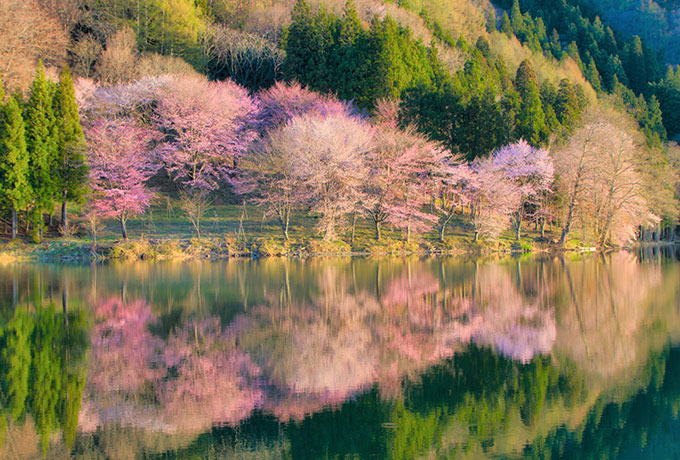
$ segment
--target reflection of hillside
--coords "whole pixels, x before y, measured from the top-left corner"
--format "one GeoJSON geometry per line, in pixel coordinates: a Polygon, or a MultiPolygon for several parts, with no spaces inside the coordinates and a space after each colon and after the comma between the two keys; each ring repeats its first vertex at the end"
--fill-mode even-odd
{"type": "Polygon", "coordinates": [[[559,270],[559,283],[555,283],[554,295],[557,304],[558,326],[557,352],[568,356],[579,364],[583,370],[605,382],[635,376],[637,370],[645,365],[652,351],[663,347],[671,334],[674,338],[680,331],[680,318],[678,310],[678,270],[676,264],[667,267],[651,264],[638,264],[631,254],[617,253],[606,257],[600,264],[585,260],[563,263],[553,269],[559,270]]]}
{"type": "MultiPolygon", "coordinates": [[[[479,262],[444,259],[271,259],[253,262],[138,264],[33,272],[25,269],[0,272],[1,311],[13,312],[36,291],[35,299],[63,298],[91,308],[89,366],[75,444],[77,452],[89,452],[92,458],[138,458],[176,451],[179,458],[195,449],[214,449],[218,441],[231,446],[284,449],[295,458],[315,458],[314,452],[361,458],[372,452],[374,458],[413,458],[436,449],[440,455],[466,458],[519,456],[525,446],[593,424],[591,409],[625,401],[650,382],[650,359],[680,334],[678,264],[641,263],[625,253],[608,256],[568,260],[552,258],[479,262]],[[318,443],[314,450],[301,442],[310,439],[318,443]]],[[[52,437],[54,458],[64,458],[68,449],[54,437],[63,428],[42,417],[52,437]]],[[[30,437],[36,425],[29,416],[28,423],[11,422],[10,434],[30,437]]]]}

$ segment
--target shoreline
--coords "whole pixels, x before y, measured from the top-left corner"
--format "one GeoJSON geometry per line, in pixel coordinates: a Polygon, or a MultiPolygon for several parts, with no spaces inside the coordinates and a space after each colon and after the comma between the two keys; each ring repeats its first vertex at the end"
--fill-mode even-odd
{"type": "Polygon", "coordinates": [[[304,258],[316,257],[423,256],[459,256],[463,257],[497,255],[585,253],[605,253],[618,250],[636,250],[659,247],[677,247],[679,242],[646,242],[602,249],[589,246],[558,247],[555,243],[500,240],[472,242],[471,238],[458,237],[443,243],[424,240],[408,242],[399,240],[365,241],[353,247],[343,241],[327,242],[320,240],[286,243],[264,239],[257,239],[236,243],[232,240],[223,238],[211,238],[182,240],[170,238],[166,239],[140,239],[99,244],[94,249],[90,242],[54,239],[40,244],[30,244],[16,241],[0,244],[0,263],[71,262],[103,263],[108,261],[215,260],[279,257],[304,258]]]}

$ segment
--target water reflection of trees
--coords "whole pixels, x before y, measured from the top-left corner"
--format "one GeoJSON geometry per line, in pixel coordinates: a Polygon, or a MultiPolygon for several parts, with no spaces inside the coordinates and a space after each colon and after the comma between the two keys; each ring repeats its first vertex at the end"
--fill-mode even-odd
{"type": "Polygon", "coordinates": [[[88,349],[87,318],[84,311],[57,311],[53,304],[48,307],[36,306],[18,308],[0,320],[0,429],[0,438],[8,449],[16,449],[15,430],[10,429],[22,424],[28,416],[35,428],[43,453],[47,452],[51,435],[61,430],[65,446],[72,447],[75,440],[82,395],[87,375],[87,357],[88,349]]]}
{"type": "MultiPolygon", "coordinates": [[[[85,307],[92,320],[89,367],[74,452],[87,456],[108,448],[104,458],[136,458],[170,450],[180,457],[202,449],[215,449],[215,442],[286,451],[294,458],[315,458],[325,452],[331,457],[412,458],[436,449],[441,455],[520,455],[525,443],[537,452],[554,451],[573,429],[597,422],[587,411],[626,401],[647,385],[650,358],[678,334],[678,266],[653,259],[642,263],[626,253],[599,257],[512,259],[492,262],[433,259],[316,259],[309,261],[274,259],[252,262],[146,264],[89,269],[25,271],[0,267],[0,304],[15,315],[32,294],[35,302],[64,297],[85,307]],[[115,450],[116,443],[126,443],[126,449],[115,450]]],[[[67,423],[26,410],[45,443],[51,433],[62,429],[67,439],[67,423]]],[[[30,335],[30,356],[40,356],[39,336],[30,335]]],[[[7,421],[17,426],[8,398],[3,400],[7,421]]]]}

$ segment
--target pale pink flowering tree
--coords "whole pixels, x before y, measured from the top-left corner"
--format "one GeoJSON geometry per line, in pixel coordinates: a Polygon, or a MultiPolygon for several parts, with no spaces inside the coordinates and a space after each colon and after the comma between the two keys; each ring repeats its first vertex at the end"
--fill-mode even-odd
{"type": "Polygon", "coordinates": [[[135,117],[150,117],[152,108],[162,92],[173,83],[173,77],[166,75],[155,77],[147,77],[128,83],[109,86],[100,86],[89,79],[80,78],[75,83],[75,93],[81,115],[86,118],[130,116],[135,117]]]}
{"type": "Polygon", "coordinates": [[[287,124],[283,126],[277,137],[277,150],[292,161],[291,174],[298,184],[297,198],[299,203],[306,201],[312,212],[320,214],[319,229],[327,241],[334,238],[337,225],[344,215],[354,209],[358,201],[359,189],[363,182],[366,171],[363,158],[372,147],[374,129],[365,121],[352,117],[336,114],[327,116],[309,115],[294,118],[287,124]]]}
{"type": "Polygon", "coordinates": [[[308,200],[305,195],[306,189],[294,167],[297,155],[295,149],[290,148],[287,132],[281,129],[272,131],[266,138],[256,143],[243,158],[240,164],[241,173],[234,181],[234,190],[241,195],[250,194],[250,201],[265,209],[265,215],[274,215],[278,222],[285,240],[289,239],[290,218],[294,210],[298,209],[308,200]]]}
{"type": "Polygon", "coordinates": [[[390,114],[388,105],[386,101],[379,107],[385,107],[386,116],[380,118],[373,149],[367,152],[364,160],[368,170],[362,190],[361,204],[364,212],[373,222],[376,232],[376,239],[381,240],[381,225],[385,222],[389,222],[395,226],[406,230],[408,240],[412,230],[418,232],[427,231],[436,220],[435,216],[423,208],[431,195],[431,191],[436,183],[436,174],[433,173],[445,160],[450,154],[418,133],[411,127],[401,130],[397,129],[394,114],[390,114]]]}
{"type": "Polygon", "coordinates": [[[328,95],[324,95],[308,90],[296,82],[288,83],[278,82],[273,86],[256,94],[258,109],[254,121],[254,127],[260,135],[264,136],[266,132],[284,125],[294,117],[309,114],[315,114],[320,116],[339,115],[352,116],[355,112],[351,105],[340,101],[328,95]]]}
{"type": "Polygon", "coordinates": [[[404,134],[412,138],[413,143],[399,153],[390,166],[395,180],[391,185],[394,198],[387,204],[388,221],[393,225],[406,231],[406,240],[410,241],[411,232],[423,233],[431,229],[439,219],[424,206],[430,199],[437,180],[434,172],[443,161],[449,156],[448,152],[416,133],[414,129],[408,129],[404,134]]]}
{"type": "Polygon", "coordinates": [[[129,118],[119,118],[117,119],[99,119],[88,125],[85,131],[90,150],[88,159],[90,182],[93,192],[90,212],[101,217],[115,217],[119,221],[123,238],[127,239],[127,221],[131,216],[143,214],[153,198],[154,193],[147,185],[148,179],[158,170],[158,166],[149,155],[149,147],[155,136],[153,132],[138,125],[129,118]]]}
{"type": "Polygon", "coordinates": [[[470,167],[466,164],[459,162],[458,157],[451,156],[440,163],[435,171],[437,181],[434,187],[432,197],[432,212],[438,219],[436,224],[439,236],[439,241],[443,243],[447,227],[459,208],[462,210],[466,206],[470,205],[470,197],[464,191],[465,186],[472,180],[471,175],[473,172],[470,167]]]}
{"type": "Polygon", "coordinates": [[[512,182],[506,179],[501,171],[493,166],[493,158],[489,157],[483,160],[477,160],[468,166],[469,171],[463,172],[464,178],[462,185],[465,198],[470,204],[470,216],[474,229],[474,242],[481,235],[495,237],[509,226],[512,214],[518,209],[521,197],[516,185],[512,182]]]}
{"type": "Polygon", "coordinates": [[[540,203],[540,197],[550,192],[554,177],[554,166],[547,150],[533,147],[523,139],[515,143],[505,146],[494,152],[490,158],[490,169],[500,172],[508,180],[515,184],[520,197],[517,210],[512,214],[512,223],[518,241],[520,238],[521,226],[528,207],[536,208],[540,203]]]}
{"type": "Polygon", "coordinates": [[[201,77],[186,76],[173,78],[169,85],[161,91],[155,110],[154,121],[165,137],[157,150],[161,162],[169,175],[179,187],[183,195],[182,203],[200,239],[200,219],[207,209],[207,196],[224,184],[228,184],[235,173],[239,158],[244,154],[256,134],[250,128],[255,105],[246,90],[230,81],[210,82],[201,77]]]}
{"type": "Polygon", "coordinates": [[[333,115],[352,117],[353,111],[351,106],[331,97],[312,92],[296,83],[287,84],[279,82],[272,87],[259,93],[257,97],[258,108],[254,121],[254,128],[261,136],[243,156],[239,164],[241,174],[233,180],[235,191],[240,194],[251,194],[250,200],[257,205],[264,208],[266,215],[274,215],[279,223],[284,239],[288,241],[291,213],[307,202],[305,194],[306,189],[301,181],[301,176],[294,169],[297,152],[289,147],[288,131],[282,128],[294,117],[305,115],[316,115],[321,117],[333,115]]]}

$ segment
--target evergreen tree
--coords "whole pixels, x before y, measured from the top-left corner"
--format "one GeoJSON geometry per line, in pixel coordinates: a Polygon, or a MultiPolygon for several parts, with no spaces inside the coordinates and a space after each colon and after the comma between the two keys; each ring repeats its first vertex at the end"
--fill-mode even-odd
{"type": "Polygon", "coordinates": [[[568,130],[574,125],[580,114],[580,107],[578,95],[574,87],[568,79],[561,79],[555,103],[555,113],[560,123],[568,130]]]}
{"type": "Polygon", "coordinates": [[[513,37],[514,33],[509,16],[508,16],[507,12],[503,12],[503,14],[501,18],[500,31],[505,34],[509,37],[513,37]]]}
{"type": "Polygon", "coordinates": [[[553,29],[550,39],[550,50],[552,54],[556,59],[561,60],[563,53],[561,42],[559,34],[556,29],[553,29]]]}
{"type": "Polygon", "coordinates": [[[24,122],[19,104],[14,97],[10,97],[7,103],[3,108],[3,112],[0,124],[0,201],[11,208],[12,222],[12,239],[16,238],[18,229],[17,212],[29,204],[31,197],[31,189],[28,179],[29,173],[28,154],[26,146],[24,122]]]}
{"type": "Polygon", "coordinates": [[[591,57],[590,61],[586,70],[585,75],[587,79],[590,83],[594,90],[598,93],[602,91],[602,85],[598,69],[597,68],[594,59],[591,57]]]}
{"type": "Polygon", "coordinates": [[[662,141],[665,141],[667,138],[667,133],[663,123],[662,113],[660,103],[658,99],[655,95],[652,95],[649,100],[648,105],[648,121],[646,125],[651,131],[657,134],[662,141]]]}
{"type": "Polygon", "coordinates": [[[55,118],[58,130],[57,168],[55,172],[55,178],[58,195],[62,202],[61,213],[61,223],[62,231],[67,231],[67,200],[79,200],[84,192],[87,176],[86,158],[84,154],[86,146],[79,116],[71,74],[69,69],[65,66],[60,75],[60,79],[54,99],[55,118]]]}
{"type": "Polygon", "coordinates": [[[532,145],[537,146],[546,141],[548,137],[548,132],[537,83],[537,76],[529,61],[525,60],[520,65],[518,69],[515,85],[520,97],[520,105],[517,117],[516,137],[524,139],[532,145]]]}
{"type": "Polygon", "coordinates": [[[30,97],[25,110],[26,138],[29,157],[29,182],[33,190],[34,197],[31,216],[33,225],[33,236],[35,241],[40,241],[43,224],[43,213],[52,212],[54,205],[55,188],[54,171],[58,149],[57,133],[52,101],[53,96],[50,84],[46,78],[42,62],[40,62],[30,93],[30,97]]]}
{"type": "Polygon", "coordinates": [[[306,0],[298,0],[292,11],[292,22],[285,37],[286,59],[284,65],[284,74],[288,80],[295,80],[305,83],[309,81],[315,81],[317,88],[321,89],[325,86],[326,78],[321,78],[320,71],[325,65],[326,31],[321,30],[323,23],[323,12],[313,16],[306,0]]]}
{"type": "Polygon", "coordinates": [[[513,30],[515,34],[519,36],[524,34],[524,18],[521,12],[518,0],[514,0],[511,10],[510,15],[510,22],[513,30]]]}

